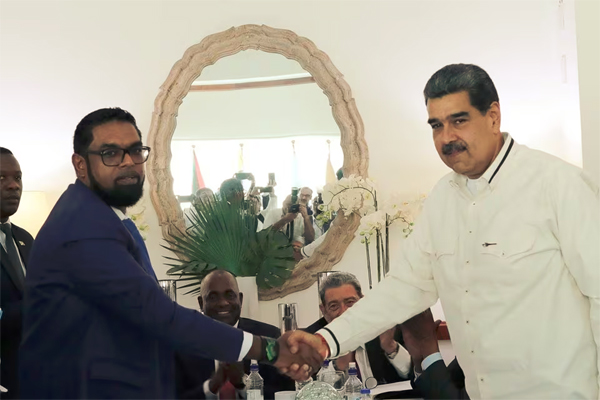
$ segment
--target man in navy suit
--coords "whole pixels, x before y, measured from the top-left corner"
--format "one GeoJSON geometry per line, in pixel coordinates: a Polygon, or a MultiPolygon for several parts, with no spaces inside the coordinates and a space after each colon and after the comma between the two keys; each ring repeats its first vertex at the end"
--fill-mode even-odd
{"type": "Polygon", "coordinates": [[[25,287],[25,303],[20,364],[21,392],[23,398],[130,398],[171,398],[175,396],[173,350],[200,356],[233,362],[248,358],[272,361],[276,366],[292,370],[291,374],[306,375],[310,366],[317,369],[320,356],[304,347],[298,355],[292,355],[284,342],[252,335],[218,322],[195,311],[177,305],[159,287],[144,242],[132,221],[125,216],[126,208],[135,204],[143,194],[144,165],[150,149],[142,144],[140,132],[132,115],[118,108],[96,110],[84,118],[75,129],[73,163],[78,179],[60,198],[39,233],[31,255],[25,287]],[[297,371],[292,362],[305,366],[297,371]]]}
{"type": "Polygon", "coordinates": [[[412,387],[419,391],[419,396],[426,400],[433,399],[470,399],[465,389],[465,376],[456,358],[447,366],[442,358],[439,348],[437,336],[437,330],[440,321],[434,322],[431,310],[428,309],[401,324],[401,328],[407,349],[411,355],[415,369],[415,378],[411,381],[412,387]]]}
{"type": "Polygon", "coordinates": [[[0,384],[8,389],[8,393],[3,393],[0,397],[4,399],[14,399],[19,398],[18,389],[18,351],[21,338],[22,312],[22,303],[26,268],[30,249],[33,243],[33,237],[25,230],[11,223],[9,219],[18,209],[22,192],[22,173],[18,162],[10,150],[0,147],[0,289],[0,307],[3,313],[0,323],[0,384]]]}
{"type": "MultiPolygon", "coordinates": [[[[181,399],[212,399],[225,400],[246,398],[243,376],[251,371],[249,361],[234,363],[225,363],[210,359],[183,354],[178,354],[176,359],[177,397],[181,399]]],[[[202,282],[200,295],[198,299],[200,308],[206,316],[256,335],[272,337],[280,337],[280,331],[277,327],[247,318],[240,318],[243,296],[233,275],[227,271],[221,270],[216,270],[207,275],[202,282]]],[[[264,399],[272,399],[277,391],[295,390],[294,381],[281,374],[271,365],[259,363],[259,372],[264,380],[264,399]]]]}

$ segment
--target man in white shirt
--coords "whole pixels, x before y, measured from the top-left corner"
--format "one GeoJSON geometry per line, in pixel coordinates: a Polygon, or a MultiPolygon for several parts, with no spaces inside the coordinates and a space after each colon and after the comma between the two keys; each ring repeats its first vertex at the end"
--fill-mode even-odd
{"type": "Polygon", "coordinates": [[[354,349],[365,341],[432,306],[440,298],[458,361],[464,371],[467,394],[472,398],[533,399],[598,398],[599,386],[598,368],[600,337],[600,225],[598,189],[581,170],[554,157],[518,144],[500,129],[501,114],[497,92],[488,74],[476,65],[448,65],[432,75],[424,91],[435,146],[441,158],[453,171],[441,179],[430,194],[414,231],[403,244],[402,254],[394,258],[391,274],[358,304],[319,332],[320,338],[297,332],[290,342],[309,341],[323,353],[336,357],[354,349]]]}
{"type": "MultiPolygon", "coordinates": [[[[362,344],[354,351],[334,360],[334,365],[337,370],[346,371],[350,362],[356,362],[364,385],[369,378],[374,378],[378,384],[392,383],[410,379],[412,374],[411,367],[411,356],[403,346],[402,332],[397,327],[392,327],[377,338],[362,344]]],[[[322,283],[319,289],[319,295],[321,300],[320,309],[323,317],[304,330],[310,333],[314,333],[343,314],[357,303],[363,296],[360,283],[354,275],[346,272],[338,272],[328,276],[322,283]]]]}
{"type": "Polygon", "coordinates": [[[273,229],[282,231],[288,235],[292,242],[298,242],[304,245],[312,243],[316,239],[311,215],[309,215],[308,204],[312,195],[312,189],[305,187],[301,189],[298,199],[298,212],[292,212],[292,199],[289,194],[284,201],[281,209],[275,209],[269,212],[265,217],[263,229],[273,226],[273,229]]]}

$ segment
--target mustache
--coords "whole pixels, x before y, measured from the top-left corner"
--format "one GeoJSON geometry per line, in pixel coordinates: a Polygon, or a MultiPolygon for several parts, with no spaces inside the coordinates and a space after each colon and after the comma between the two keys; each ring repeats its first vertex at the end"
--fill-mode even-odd
{"type": "Polygon", "coordinates": [[[141,175],[134,171],[129,171],[131,172],[126,172],[116,177],[115,180],[116,181],[120,179],[127,178],[137,178],[138,182],[141,180],[141,175]]]}
{"type": "Polygon", "coordinates": [[[447,155],[449,155],[455,152],[459,152],[463,151],[467,149],[467,145],[463,142],[453,141],[442,146],[442,154],[447,155]]]}

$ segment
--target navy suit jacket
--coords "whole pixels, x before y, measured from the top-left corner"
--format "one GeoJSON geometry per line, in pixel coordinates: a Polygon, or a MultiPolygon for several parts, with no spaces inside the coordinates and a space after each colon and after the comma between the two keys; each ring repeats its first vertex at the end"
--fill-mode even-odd
{"type": "MultiPolygon", "coordinates": [[[[21,269],[20,265],[16,266],[12,265],[4,248],[0,244],[0,307],[3,313],[0,323],[0,384],[8,389],[8,392],[0,395],[1,399],[9,399],[18,398],[18,351],[21,339],[23,287],[19,280],[13,277],[15,269],[21,269]]],[[[33,237],[25,230],[11,223],[15,243],[24,266],[27,267],[30,250],[33,244],[33,237]]]]}
{"type": "Polygon", "coordinates": [[[175,398],[173,350],[228,361],[238,360],[243,338],[242,331],[213,320],[194,310],[179,306],[162,291],[155,278],[149,275],[142,266],[141,250],[114,211],[83,183],[77,181],[61,196],[38,235],[31,253],[25,285],[23,336],[20,357],[21,394],[23,398],[49,399],[86,398],[175,398]]]}
{"type": "MultiPolygon", "coordinates": [[[[197,357],[187,354],[176,354],[177,399],[205,399],[203,385],[206,380],[210,379],[215,369],[215,363],[213,359],[197,357]]],[[[276,367],[267,364],[259,363],[259,372],[264,380],[264,399],[274,399],[274,393],[281,391],[291,391],[295,390],[295,384],[293,380],[286,376],[279,373],[276,367]]],[[[280,336],[280,330],[274,326],[254,320],[244,318],[240,318],[237,328],[256,335],[277,338],[280,336]]],[[[250,374],[250,360],[244,361],[244,370],[246,374],[250,374]]]]}
{"type": "Polygon", "coordinates": [[[420,395],[426,400],[433,399],[446,399],[450,400],[457,399],[469,399],[465,389],[465,379],[464,374],[456,358],[446,367],[443,360],[436,361],[427,368],[417,379],[412,382],[412,386],[419,391],[420,395]]]}

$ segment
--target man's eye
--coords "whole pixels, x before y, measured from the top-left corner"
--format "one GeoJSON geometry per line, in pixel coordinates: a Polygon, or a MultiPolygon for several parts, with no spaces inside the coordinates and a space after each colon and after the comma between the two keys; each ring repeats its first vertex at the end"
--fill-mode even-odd
{"type": "Polygon", "coordinates": [[[143,149],[141,148],[132,148],[134,149],[130,149],[130,154],[135,155],[139,155],[143,153],[143,149]]]}
{"type": "Polygon", "coordinates": [[[103,153],[104,156],[111,157],[115,157],[117,155],[118,151],[119,150],[105,150],[103,153]]]}
{"type": "Polygon", "coordinates": [[[22,180],[22,176],[17,176],[15,179],[20,182],[22,180]]]}
{"type": "Polygon", "coordinates": [[[464,119],[458,119],[453,122],[457,125],[459,125],[463,123],[467,121],[464,119]]]}
{"type": "Polygon", "coordinates": [[[442,125],[438,123],[433,123],[435,124],[431,124],[431,128],[434,130],[440,128],[442,125]]]}

